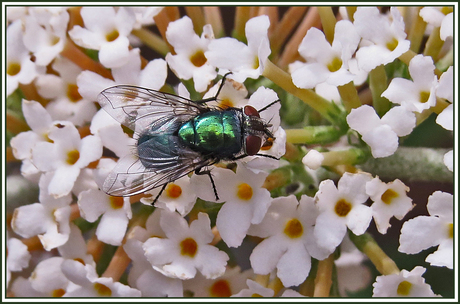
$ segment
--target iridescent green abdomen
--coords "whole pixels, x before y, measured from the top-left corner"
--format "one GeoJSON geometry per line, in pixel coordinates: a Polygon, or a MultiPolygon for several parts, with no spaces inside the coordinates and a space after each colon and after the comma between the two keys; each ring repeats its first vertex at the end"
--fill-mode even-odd
{"type": "Polygon", "coordinates": [[[242,147],[241,123],[238,112],[233,110],[227,111],[212,111],[204,113],[185,123],[181,126],[178,132],[178,136],[181,143],[198,152],[209,154],[223,158],[232,156],[241,151],[242,147]]]}

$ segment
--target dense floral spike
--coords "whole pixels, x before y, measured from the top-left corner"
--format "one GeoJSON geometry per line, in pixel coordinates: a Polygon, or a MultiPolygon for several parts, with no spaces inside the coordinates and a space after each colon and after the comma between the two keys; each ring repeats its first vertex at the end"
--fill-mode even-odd
{"type": "Polygon", "coordinates": [[[457,7],[369,7],[293,7],[287,10],[276,7],[133,7],[62,7],[5,6],[6,133],[6,202],[4,209],[7,230],[6,293],[7,297],[348,297],[411,297],[454,296],[454,285],[449,275],[437,277],[436,266],[453,272],[457,239],[453,200],[455,121],[455,76],[457,7]],[[428,268],[415,265],[412,271],[398,269],[400,258],[394,260],[396,230],[401,227],[399,252],[425,258],[428,268]],[[243,150],[247,155],[224,149],[220,153],[231,157],[213,159],[200,148],[219,145],[243,150]],[[130,197],[109,196],[102,191],[115,185],[123,190],[142,189],[130,197]],[[201,126],[192,119],[217,113],[221,120],[201,126]],[[163,186],[148,191],[152,179],[163,186]],[[235,22],[234,29],[228,28],[228,13],[235,22]],[[155,136],[154,145],[141,145],[155,136]],[[185,139],[198,145],[185,146],[185,139]],[[115,253],[105,245],[117,246],[115,253]],[[234,116],[219,115],[233,111],[234,116]]]}

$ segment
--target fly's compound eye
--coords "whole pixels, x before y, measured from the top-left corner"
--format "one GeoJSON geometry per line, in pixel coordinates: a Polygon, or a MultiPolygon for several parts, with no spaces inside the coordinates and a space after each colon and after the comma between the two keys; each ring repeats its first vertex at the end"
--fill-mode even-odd
{"type": "Polygon", "coordinates": [[[246,141],[245,150],[247,155],[254,155],[258,153],[260,149],[262,142],[260,137],[253,135],[248,135],[245,140],[246,141]]]}
{"type": "Polygon", "coordinates": [[[244,114],[245,114],[249,116],[255,116],[260,118],[259,112],[253,107],[248,105],[247,104],[244,108],[244,114]]]}

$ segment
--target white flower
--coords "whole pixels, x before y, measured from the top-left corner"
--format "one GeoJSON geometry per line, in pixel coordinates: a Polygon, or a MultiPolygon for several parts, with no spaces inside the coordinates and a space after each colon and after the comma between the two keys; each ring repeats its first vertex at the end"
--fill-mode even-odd
{"type": "Polygon", "coordinates": [[[110,68],[120,67],[127,62],[129,54],[129,41],[127,37],[131,32],[136,21],[135,17],[133,12],[121,7],[116,12],[114,7],[83,7],[80,12],[86,28],[76,25],[68,33],[75,43],[80,46],[91,49],[99,50],[99,60],[105,67],[110,68]]]}
{"type": "Polygon", "coordinates": [[[141,70],[140,49],[132,49],[127,55],[126,63],[119,67],[111,69],[114,80],[105,78],[100,75],[90,71],[83,71],[77,78],[78,91],[82,97],[88,100],[97,100],[98,93],[107,88],[119,84],[126,84],[135,85],[151,89],[158,90],[164,85],[167,75],[167,67],[166,62],[162,59],[155,59],[151,61],[141,70]]]}
{"type": "Polygon", "coordinates": [[[213,40],[209,45],[205,55],[211,65],[218,67],[222,74],[229,70],[233,73],[231,78],[239,82],[243,82],[247,77],[257,79],[262,73],[264,69],[265,62],[271,52],[268,37],[268,30],[270,23],[268,16],[264,15],[252,18],[246,23],[245,30],[247,41],[247,45],[233,38],[227,37],[213,40]]]}
{"type": "Polygon", "coordinates": [[[204,53],[208,50],[208,46],[214,37],[211,25],[204,25],[202,37],[200,37],[194,32],[192,20],[189,17],[185,16],[180,19],[169,23],[166,33],[166,37],[169,43],[174,47],[175,55],[168,53],[166,56],[167,63],[179,78],[187,80],[193,78],[196,91],[201,92],[206,90],[210,82],[216,77],[217,73],[214,65],[210,64],[206,58],[204,53]]]}
{"type": "Polygon", "coordinates": [[[452,269],[454,260],[453,253],[453,237],[454,233],[453,214],[453,198],[452,194],[436,191],[428,199],[427,209],[430,216],[419,216],[410,220],[405,222],[401,230],[399,251],[409,254],[414,254],[431,247],[439,245],[438,249],[433,253],[427,256],[426,261],[435,266],[443,266],[452,269]]]}
{"type": "Polygon", "coordinates": [[[410,45],[410,41],[405,39],[406,37],[404,20],[396,7],[390,9],[392,21],[390,23],[390,18],[381,14],[377,7],[358,7],[354,15],[354,24],[358,33],[369,45],[361,46],[356,53],[356,57],[360,68],[366,71],[370,71],[379,65],[391,63],[402,54],[409,50],[410,45]]]}
{"type": "Polygon", "coordinates": [[[36,65],[46,66],[52,62],[64,48],[66,41],[66,35],[67,25],[69,21],[69,14],[65,8],[31,8],[30,13],[25,19],[25,29],[23,39],[25,46],[34,53],[36,65]]]}
{"type": "Polygon", "coordinates": [[[323,32],[314,27],[309,30],[299,46],[299,52],[301,56],[307,60],[307,63],[297,68],[292,74],[292,78],[293,82],[297,87],[311,89],[317,85],[325,82],[332,85],[337,86],[343,85],[353,80],[354,76],[348,69],[348,63],[357,48],[360,39],[353,25],[350,21],[343,20],[336,23],[335,30],[334,40],[331,45],[326,39],[323,32]]]}
{"type": "Polygon", "coordinates": [[[406,192],[410,189],[402,183],[399,179],[394,180],[393,182],[387,183],[382,182],[377,176],[374,179],[366,183],[366,192],[374,202],[371,207],[373,212],[373,216],[378,230],[380,233],[385,234],[390,226],[390,219],[394,216],[401,221],[405,215],[413,208],[412,199],[408,197],[406,192]]]}
{"type": "Polygon", "coordinates": [[[273,297],[274,293],[273,289],[263,287],[258,283],[252,280],[248,279],[247,278],[246,283],[249,288],[248,289],[244,289],[239,292],[236,294],[232,295],[232,297],[243,297],[247,298],[252,297],[273,297]]]}
{"type": "Polygon", "coordinates": [[[253,272],[252,269],[248,269],[242,272],[239,266],[231,268],[227,268],[226,272],[219,278],[210,280],[199,274],[193,279],[184,281],[184,290],[193,292],[193,297],[197,297],[201,298],[206,297],[229,297],[239,292],[246,287],[246,280],[253,276],[253,272]]]}
{"type": "Polygon", "coordinates": [[[44,172],[53,172],[53,177],[49,185],[48,192],[56,197],[60,197],[68,194],[72,189],[81,169],[85,167],[90,163],[99,159],[102,155],[102,144],[98,137],[90,135],[81,139],[80,135],[74,125],[69,122],[64,121],[60,121],[54,123],[53,127],[49,130],[48,137],[54,142],[40,142],[35,145],[32,152],[32,159],[35,166],[40,170],[44,172]]]}
{"type": "Polygon", "coordinates": [[[11,139],[11,145],[14,156],[18,159],[23,160],[27,159],[31,160],[32,156],[32,149],[36,143],[49,141],[48,134],[53,125],[52,119],[49,113],[45,110],[41,104],[35,101],[29,101],[23,98],[22,103],[22,109],[25,120],[30,127],[32,131],[23,132],[11,139]]]}
{"type": "Polygon", "coordinates": [[[57,57],[52,64],[53,69],[59,73],[60,77],[53,74],[47,74],[39,75],[35,83],[39,94],[43,97],[51,100],[46,107],[54,120],[69,120],[77,126],[81,126],[90,121],[97,110],[93,100],[85,99],[80,95],[76,81],[77,77],[82,71],[80,68],[68,59],[61,57],[57,57]]]}
{"type": "Polygon", "coordinates": [[[373,285],[374,288],[373,293],[373,297],[434,297],[436,296],[431,289],[430,285],[427,284],[422,276],[426,269],[420,266],[416,266],[412,271],[403,270],[398,274],[385,275],[376,277],[376,281],[373,285]]]}
{"type": "MultiPolygon", "coordinates": [[[[142,247],[143,243],[139,240],[132,238],[127,240],[123,247],[126,253],[132,259],[132,266],[129,271],[128,280],[129,285],[141,291],[143,297],[182,297],[183,293],[182,280],[165,276],[152,268],[152,266],[146,258],[142,247]]],[[[154,211],[154,213],[160,214],[159,211],[154,211]]]]}
{"type": "Polygon", "coordinates": [[[210,226],[210,220],[207,214],[203,213],[199,213],[197,218],[188,226],[187,221],[178,214],[170,211],[162,210],[161,214],[160,223],[161,227],[166,235],[166,238],[153,237],[149,239],[144,243],[143,247],[147,258],[152,265],[154,269],[169,277],[184,279],[190,279],[195,277],[197,269],[207,278],[216,278],[222,275],[225,271],[225,267],[229,258],[227,254],[213,246],[207,244],[212,241],[213,237],[210,226]]]}
{"type": "Polygon", "coordinates": [[[37,66],[31,59],[29,51],[25,46],[23,42],[22,22],[21,20],[17,20],[8,26],[6,36],[6,47],[7,51],[6,58],[6,73],[7,95],[12,94],[18,87],[19,83],[24,84],[30,84],[39,73],[37,66]]]}
{"type": "Polygon", "coordinates": [[[436,99],[437,77],[434,73],[435,66],[431,57],[421,55],[417,55],[410,60],[409,67],[409,72],[413,80],[414,81],[402,78],[393,78],[388,87],[381,95],[394,103],[397,103],[405,107],[410,111],[420,112],[436,105],[436,99]]]}
{"type": "Polygon", "coordinates": [[[365,192],[365,185],[372,177],[366,173],[351,174],[347,172],[340,179],[336,188],[332,180],[325,180],[320,183],[318,191],[314,197],[320,213],[317,218],[314,233],[320,246],[332,251],[341,243],[346,233],[348,227],[354,234],[359,235],[363,234],[367,229],[372,218],[372,209],[364,204],[369,197],[365,192]]]}
{"type": "MultiPolygon", "coordinates": [[[[249,103],[247,98],[248,92],[244,84],[237,82],[227,77],[223,86],[220,91],[216,101],[212,101],[206,104],[210,106],[215,106],[224,109],[231,107],[242,108],[249,103]]],[[[221,85],[221,79],[219,82],[208,90],[203,97],[205,99],[214,97],[221,85]]]]}
{"type": "Polygon", "coordinates": [[[112,278],[106,277],[101,277],[99,278],[93,265],[84,265],[77,261],[71,260],[66,260],[62,262],[61,269],[67,279],[78,286],[67,292],[63,297],[140,297],[141,293],[140,291],[118,282],[114,282],[112,278]]]}
{"type": "Polygon", "coordinates": [[[311,149],[302,159],[302,163],[306,166],[313,170],[315,170],[321,167],[321,165],[324,159],[324,156],[319,152],[317,150],[311,149]]]}
{"type": "Polygon", "coordinates": [[[7,255],[6,259],[7,275],[7,288],[11,277],[11,272],[16,272],[20,271],[25,268],[28,267],[31,256],[26,245],[17,238],[9,238],[7,242],[7,255]]]}
{"type": "Polygon", "coordinates": [[[362,135],[362,140],[370,146],[373,156],[376,158],[386,157],[391,155],[398,149],[398,136],[404,136],[410,134],[415,126],[416,120],[415,115],[403,107],[393,107],[380,119],[374,108],[368,105],[364,105],[352,110],[347,117],[347,123],[349,124],[350,128],[355,130],[362,135]]]}
{"type": "MultiPolygon", "coordinates": [[[[181,216],[185,216],[190,212],[194,205],[196,201],[196,195],[192,188],[190,184],[190,179],[188,176],[184,176],[178,179],[173,182],[168,183],[155,203],[154,206],[159,208],[166,209],[170,211],[177,211],[181,216]]],[[[147,205],[151,205],[157,197],[163,187],[158,187],[147,192],[144,194],[150,194],[150,197],[145,197],[141,198],[141,202],[147,205]]]]}
{"type": "Polygon", "coordinates": [[[334,261],[337,271],[337,278],[339,291],[340,295],[344,297],[347,296],[347,292],[356,292],[365,288],[368,286],[372,279],[370,268],[363,263],[368,259],[351,241],[347,233],[340,247],[340,257],[334,261]]]}
{"type": "Polygon", "coordinates": [[[453,37],[454,22],[453,17],[453,12],[450,13],[445,16],[445,17],[442,21],[441,27],[440,30],[440,37],[442,40],[446,40],[450,37],[453,37]]]}
{"type": "MultiPolygon", "coordinates": [[[[267,189],[261,188],[268,174],[263,172],[255,173],[239,164],[235,173],[231,170],[219,168],[214,168],[212,171],[213,178],[220,201],[225,201],[217,216],[216,223],[217,228],[224,242],[230,247],[236,247],[240,246],[251,224],[257,224],[261,222],[270,204],[271,200],[270,194],[267,189]]],[[[214,201],[215,199],[208,176],[192,175],[192,183],[197,191],[197,195],[205,200],[214,201]]]]}
{"type": "Polygon", "coordinates": [[[74,223],[70,223],[70,232],[68,240],[66,243],[58,247],[59,254],[64,258],[79,261],[85,264],[90,264],[96,266],[92,255],[87,252],[87,247],[85,239],[84,239],[81,231],[74,223]]]}
{"type": "Polygon", "coordinates": [[[37,235],[46,250],[50,250],[66,243],[69,237],[70,231],[69,221],[71,196],[67,195],[61,197],[57,199],[48,193],[49,185],[53,177],[49,172],[41,176],[39,185],[40,187],[40,203],[36,203],[19,207],[15,209],[11,225],[15,232],[25,238],[28,238],[37,235]]]}
{"type": "Polygon", "coordinates": [[[448,130],[452,131],[454,123],[453,121],[454,117],[454,112],[453,105],[454,99],[453,92],[454,94],[453,79],[453,67],[451,66],[448,70],[441,75],[438,86],[436,92],[436,96],[445,99],[451,103],[451,104],[446,107],[436,118],[436,122],[444,128],[448,130]]]}
{"type": "Polygon", "coordinates": [[[265,238],[264,240],[255,247],[250,257],[252,267],[257,274],[270,274],[276,267],[277,274],[284,286],[296,286],[303,282],[307,277],[310,271],[311,265],[311,257],[318,259],[325,259],[331,252],[319,247],[313,233],[313,229],[318,211],[312,198],[305,195],[301,198],[300,203],[293,195],[286,197],[281,197],[275,198],[269,208],[265,217],[261,223],[251,227],[249,234],[265,238]]]}
{"type": "Polygon", "coordinates": [[[43,294],[41,296],[50,297],[62,297],[66,292],[69,287],[72,288],[71,284],[61,270],[61,266],[65,259],[61,257],[51,257],[38,263],[33,272],[29,278],[29,280],[33,289],[43,294]]]}
{"type": "Polygon", "coordinates": [[[134,13],[136,20],[136,24],[135,22],[134,27],[135,29],[139,29],[143,26],[150,25],[154,24],[154,18],[163,8],[164,7],[146,6],[132,6],[130,7],[124,7],[128,10],[130,10],[134,13]]]}
{"type": "Polygon", "coordinates": [[[129,199],[129,197],[118,197],[110,196],[99,190],[94,189],[90,189],[80,193],[78,197],[78,203],[82,217],[90,222],[94,222],[102,215],[101,219],[97,227],[96,234],[98,239],[103,242],[116,246],[122,245],[121,244],[126,231],[129,219],[132,217],[131,206],[129,199]]]}

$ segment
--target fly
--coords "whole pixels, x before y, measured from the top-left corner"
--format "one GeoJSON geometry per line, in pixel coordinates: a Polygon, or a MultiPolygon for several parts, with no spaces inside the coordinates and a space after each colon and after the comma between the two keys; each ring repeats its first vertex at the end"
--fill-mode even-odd
{"type": "Polygon", "coordinates": [[[278,159],[272,156],[258,153],[262,146],[273,141],[274,137],[269,128],[270,124],[261,119],[259,113],[279,101],[275,101],[258,111],[248,104],[242,108],[222,108],[209,106],[205,103],[216,100],[223,86],[228,72],[223,78],[215,97],[194,101],[175,95],[145,88],[128,85],[118,85],[103,90],[98,96],[98,101],[102,108],[119,122],[134,131],[136,141],[136,152],[121,158],[115,167],[108,175],[100,189],[112,196],[129,196],[136,195],[157,187],[163,186],[155,201],[168,184],[191,172],[200,175],[205,174],[209,176],[217,200],[219,199],[212,176],[207,167],[222,161],[235,161],[247,156],[256,155],[278,159]]]}

